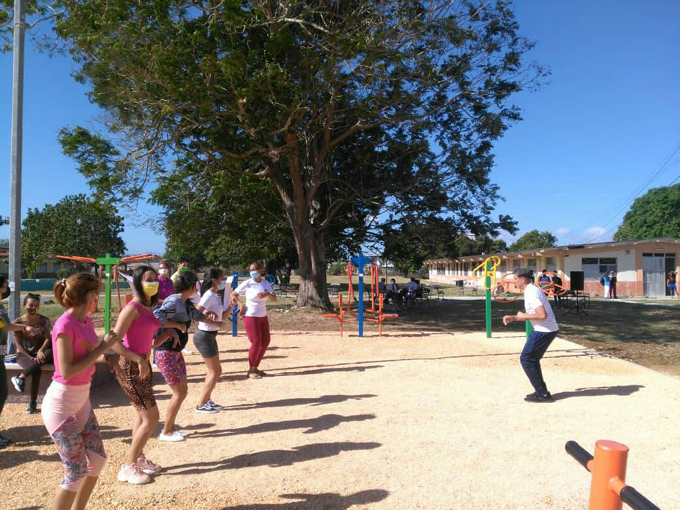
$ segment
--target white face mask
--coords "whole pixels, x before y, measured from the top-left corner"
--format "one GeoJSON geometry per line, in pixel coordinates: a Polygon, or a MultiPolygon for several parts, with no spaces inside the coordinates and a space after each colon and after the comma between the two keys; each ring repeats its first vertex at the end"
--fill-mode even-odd
{"type": "Polygon", "coordinates": [[[260,271],[258,270],[254,270],[250,271],[250,276],[254,279],[258,278],[260,275],[260,271]]]}
{"type": "Polygon", "coordinates": [[[169,270],[164,268],[162,268],[158,271],[160,275],[165,275],[169,274],[169,270]]]}

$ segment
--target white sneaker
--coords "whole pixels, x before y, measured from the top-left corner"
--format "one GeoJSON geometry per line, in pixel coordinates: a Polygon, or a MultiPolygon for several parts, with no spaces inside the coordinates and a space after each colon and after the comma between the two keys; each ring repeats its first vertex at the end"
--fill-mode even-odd
{"type": "Polygon", "coordinates": [[[133,484],[144,484],[150,482],[151,478],[147,474],[143,473],[139,466],[136,464],[127,465],[123,463],[117,477],[119,482],[125,482],[133,484]]]}
{"type": "Polygon", "coordinates": [[[157,474],[163,469],[158,465],[149,460],[142,454],[137,460],[136,464],[142,471],[144,473],[148,475],[153,474],[157,474]]]}
{"type": "Polygon", "coordinates": [[[189,349],[186,348],[181,351],[183,355],[192,355],[193,353],[193,351],[189,349]]]}
{"type": "Polygon", "coordinates": [[[218,411],[220,411],[224,409],[224,406],[217,404],[210,399],[209,399],[206,404],[207,405],[212,408],[218,411]]]}
{"type": "Polygon", "coordinates": [[[166,434],[162,432],[159,436],[159,440],[163,441],[174,442],[178,442],[183,441],[185,440],[185,436],[175,431],[174,431],[170,434],[166,434]]]}

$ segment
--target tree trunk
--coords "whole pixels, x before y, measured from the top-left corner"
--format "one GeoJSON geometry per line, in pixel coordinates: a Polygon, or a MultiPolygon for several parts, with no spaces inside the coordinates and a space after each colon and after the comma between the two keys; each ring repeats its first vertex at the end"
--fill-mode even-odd
{"type": "Polygon", "coordinates": [[[326,272],[325,246],[322,234],[315,233],[309,225],[297,225],[294,229],[294,235],[299,258],[299,265],[300,287],[298,297],[297,306],[319,308],[325,310],[332,310],[332,305],[328,296],[326,272]]]}

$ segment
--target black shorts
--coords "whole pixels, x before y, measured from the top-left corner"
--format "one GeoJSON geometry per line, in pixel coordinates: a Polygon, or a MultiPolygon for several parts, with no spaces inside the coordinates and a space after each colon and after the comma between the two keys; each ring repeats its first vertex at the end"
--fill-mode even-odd
{"type": "Polygon", "coordinates": [[[217,334],[217,331],[210,332],[197,329],[193,337],[193,342],[203,358],[211,358],[219,354],[216,338],[217,334]]]}

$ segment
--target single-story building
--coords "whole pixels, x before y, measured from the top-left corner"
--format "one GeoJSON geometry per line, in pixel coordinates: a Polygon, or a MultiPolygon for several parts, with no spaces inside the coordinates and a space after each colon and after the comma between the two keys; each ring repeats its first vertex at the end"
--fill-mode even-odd
{"type": "Polygon", "coordinates": [[[614,271],[617,277],[617,294],[621,297],[635,296],[662,297],[670,295],[666,283],[670,273],[680,273],[680,261],[678,255],[680,248],[680,238],[656,238],[633,241],[604,242],[576,245],[571,245],[523,251],[462,256],[455,259],[427,260],[425,264],[429,271],[430,280],[444,283],[469,282],[477,280],[473,274],[473,269],[490,256],[495,255],[502,261],[497,270],[497,280],[520,267],[528,267],[538,273],[543,269],[560,272],[565,282],[570,282],[570,271],[584,271],[585,291],[595,295],[603,295],[603,287],[600,283],[600,277],[606,272],[614,271]]]}

